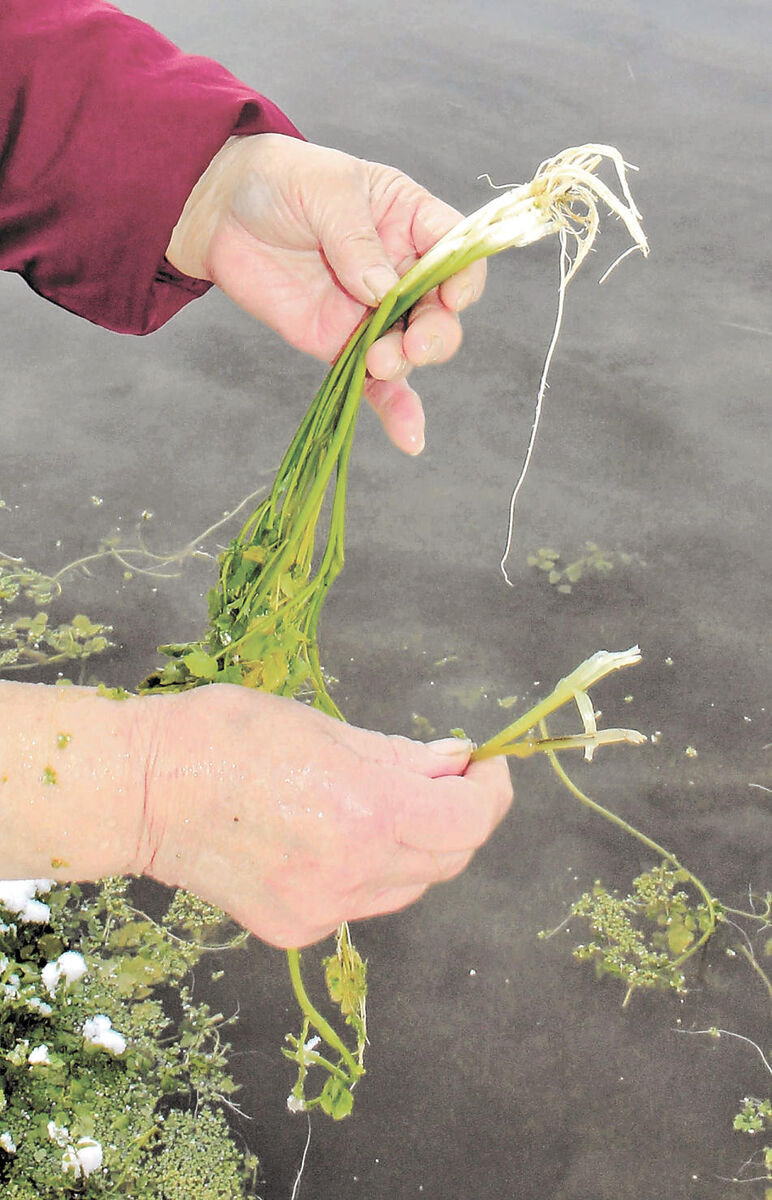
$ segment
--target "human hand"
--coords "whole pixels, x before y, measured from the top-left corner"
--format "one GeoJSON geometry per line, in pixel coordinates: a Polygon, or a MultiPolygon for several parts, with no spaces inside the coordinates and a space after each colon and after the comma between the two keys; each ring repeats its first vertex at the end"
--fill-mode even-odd
{"type": "MultiPolygon", "coordinates": [[[[369,308],[375,306],[402,274],[460,219],[460,214],[397,170],[277,133],[230,138],[196,185],[175,228],[166,256],[182,273],[212,281],[253,316],[272,327],[292,345],[331,363],[369,308]]],[[[409,453],[418,454],[424,445],[424,415],[419,397],[405,379],[413,366],[450,359],[462,341],[458,312],[479,297],[484,287],[486,268],[483,259],[449,279],[415,306],[404,329],[400,324],[376,341],[368,353],[365,392],[394,444],[409,453]]]]}
{"type": "Polygon", "coordinates": [[[145,830],[139,855],[131,870],[189,890],[223,909],[266,942],[285,947],[306,945],[322,938],[344,921],[396,910],[416,900],[429,885],[459,873],[506,812],[513,797],[508,770],[500,759],[468,765],[471,744],[453,739],[432,745],[373,733],[342,723],[300,703],[227,684],[145,701],[156,725],[146,792],[145,830]]]}

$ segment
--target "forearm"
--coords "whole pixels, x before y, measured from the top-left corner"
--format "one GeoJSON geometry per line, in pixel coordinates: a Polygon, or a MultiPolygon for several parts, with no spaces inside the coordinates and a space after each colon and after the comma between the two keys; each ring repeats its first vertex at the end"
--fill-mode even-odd
{"type": "Polygon", "coordinates": [[[4,0],[0,7],[0,269],[18,272],[43,296],[77,314],[117,332],[140,334],[155,330],[209,285],[182,277],[164,261],[164,251],[191,189],[230,134],[275,131],[297,135],[295,127],[272,103],[210,60],[185,54],[156,31],[101,0],[4,0]]]}
{"type": "Polygon", "coordinates": [[[96,689],[0,682],[0,879],[48,877],[60,880],[92,880],[111,874],[130,873],[142,852],[144,784],[149,745],[147,707],[154,702],[135,698],[118,701],[98,695],[96,689]]]}

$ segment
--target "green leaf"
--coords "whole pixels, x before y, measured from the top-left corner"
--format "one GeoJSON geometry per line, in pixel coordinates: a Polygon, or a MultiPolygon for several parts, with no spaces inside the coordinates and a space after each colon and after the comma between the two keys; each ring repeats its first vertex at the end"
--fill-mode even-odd
{"type": "Polygon", "coordinates": [[[60,937],[49,933],[44,935],[38,939],[37,946],[39,953],[48,961],[53,961],[63,952],[65,944],[60,937]]]}
{"type": "Polygon", "coordinates": [[[72,618],[72,627],[78,637],[85,640],[102,632],[102,626],[91,622],[88,617],[83,614],[78,614],[72,618]]]}
{"type": "Polygon", "coordinates": [[[275,646],[275,638],[260,628],[248,634],[238,648],[238,652],[241,659],[246,662],[261,662],[266,658],[268,652],[275,646]]]}
{"type": "Polygon", "coordinates": [[[320,1099],[320,1105],[323,1111],[335,1120],[341,1120],[350,1114],[353,1108],[354,1098],[348,1087],[338,1077],[329,1077],[323,1089],[320,1099]]]}
{"type": "Polygon", "coordinates": [[[214,678],[219,669],[217,660],[200,649],[196,648],[185,655],[182,660],[192,676],[209,680],[214,678]]]}
{"type": "Polygon", "coordinates": [[[691,945],[694,940],[694,934],[686,927],[685,923],[673,921],[668,928],[667,933],[667,941],[669,950],[674,956],[678,957],[691,945]]]}
{"type": "Polygon", "coordinates": [[[130,921],[112,930],[109,940],[109,946],[117,948],[133,948],[142,944],[146,937],[154,929],[150,921],[130,921]]]}

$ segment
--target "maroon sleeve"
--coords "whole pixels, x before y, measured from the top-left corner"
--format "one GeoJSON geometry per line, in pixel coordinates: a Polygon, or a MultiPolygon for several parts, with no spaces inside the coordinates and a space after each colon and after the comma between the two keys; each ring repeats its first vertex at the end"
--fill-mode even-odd
{"type": "Polygon", "coordinates": [[[2,0],[0,7],[0,269],[17,272],[43,297],[91,321],[118,332],[142,334],[155,330],[210,285],[181,275],[163,259],[171,232],[196,181],[225,142],[234,133],[278,132],[300,137],[296,128],[276,107],[209,59],[186,55],[148,25],[99,0],[2,0]]]}

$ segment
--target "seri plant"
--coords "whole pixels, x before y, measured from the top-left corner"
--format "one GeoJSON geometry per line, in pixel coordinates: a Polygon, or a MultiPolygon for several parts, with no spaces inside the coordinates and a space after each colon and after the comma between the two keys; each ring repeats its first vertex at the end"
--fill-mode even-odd
{"type": "MultiPolygon", "coordinates": [[[[558,319],[539,391],[540,402],[546,386],[546,370],[555,344],[566,286],[589,252],[599,229],[599,202],[604,204],[624,222],[636,249],[648,254],[648,247],[627,182],[627,167],[618,151],[609,146],[589,145],[570,149],[542,163],[530,183],[505,190],[443,237],[401,277],[376,310],[367,315],[332,365],[289,446],[270,491],[220,558],[217,585],[209,592],[209,625],[201,639],[159,647],[168,661],[144,680],[139,691],[146,695],[223,682],[257,688],[283,696],[304,698],[333,717],[344,718],[329,692],[320,661],[317,636],[322,604],[344,561],[345,506],[349,462],[366,373],[366,356],[371,344],[411,310],[419,299],[459,270],[484,257],[557,233],[561,245],[558,319]],[[594,173],[605,158],[614,166],[621,195],[617,195],[594,173]],[[329,516],[324,534],[319,528],[328,491],[329,516]]],[[[288,951],[290,977],[304,1018],[300,1033],[289,1038],[285,1053],[298,1064],[297,1079],[287,1102],[294,1112],[318,1106],[337,1119],[351,1111],[353,1090],[364,1071],[362,1056],[366,1037],[363,1016],[365,969],[344,928],[338,934],[335,968],[336,987],[330,987],[330,963],[326,964],[328,988],[355,1037],[351,1050],[311,1003],[301,979],[299,951],[288,951]],[[321,1066],[327,1077],[316,1096],[305,1095],[309,1066],[321,1066]],[[333,1057],[321,1055],[319,1038],[333,1057]]]]}

